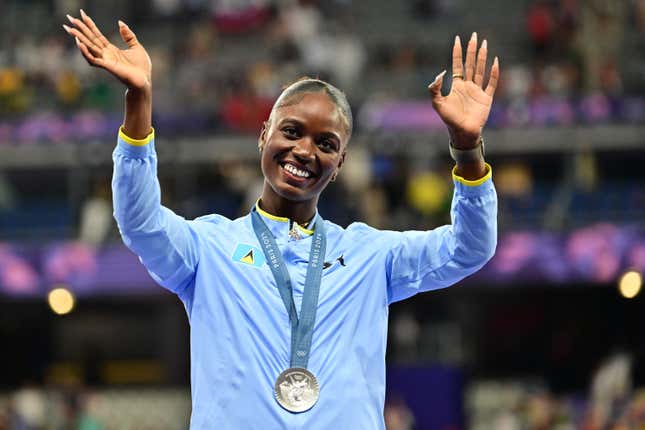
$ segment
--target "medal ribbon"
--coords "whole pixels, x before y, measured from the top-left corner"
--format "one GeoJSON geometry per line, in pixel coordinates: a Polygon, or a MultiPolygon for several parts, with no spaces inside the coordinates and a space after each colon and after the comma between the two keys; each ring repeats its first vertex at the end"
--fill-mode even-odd
{"type": "Polygon", "coordinates": [[[317,215],[315,222],[304,289],[300,317],[298,316],[293,298],[293,289],[289,273],[277,244],[271,232],[255,208],[251,211],[253,228],[263,250],[276,283],[281,297],[290,319],[291,327],[291,348],[290,367],[307,367],[316,315],[324,259],[326,248],[326,238],[323,220],[317,215]]]}

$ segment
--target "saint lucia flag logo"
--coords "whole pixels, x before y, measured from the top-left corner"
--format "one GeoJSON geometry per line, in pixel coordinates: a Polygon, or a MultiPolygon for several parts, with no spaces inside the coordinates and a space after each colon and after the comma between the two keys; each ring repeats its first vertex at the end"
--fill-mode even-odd
{"type": "Polygon", "coordinates": [[[238,244],[232,257],[232,260],[238,262],[247,264],[256,267],[261,267],[265,262],[265,258],[262,252],[259,248],[244,244],[238,244]]]}

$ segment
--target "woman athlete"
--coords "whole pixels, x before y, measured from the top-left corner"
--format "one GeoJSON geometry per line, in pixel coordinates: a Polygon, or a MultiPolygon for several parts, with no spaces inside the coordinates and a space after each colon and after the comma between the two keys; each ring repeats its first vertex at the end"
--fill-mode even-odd
{"type": "Polygon", "coordinates": [[[233,220],[215,214],[188,221],[161,205],[151,116],[152,106],[151,60],[132,30],[119,20],[119,32],[128,48],[119,49],[107,40],[83,10],[79,19],[69,16],[72,26],[64,26],[89,64],[106,70],[126,85],[125,119],[114,152],[113,198],[114,211],[124,243],[137,254],[155,281],[177,294],[186,308],[191,328],[191,380],[192,400],[191,429],[384,429],[385,355],[389,304],[420,292],[449,286],[483,266],[493,255],[496,244],[496,197],[490,166],[484,162],[481,132],[489,114],[499,74],[498,58],[493,61],[488,84],[484,89],[487,48],[486,40],[479,47],[475,32],[468,43],[464,65],[459,37],[453,42],[452,89],[446,97],[440,93],[445,70],[428,86],[434,107],[449,129],[451,154],[456,161],[453,176],[455,187],[451,212],[452,224],[429,231],[380,231],[358,222],[344,228],[323,219],[316,210],[320,194],[341,170],[352,131],[352,115],[344,94],[327,82],[308,78],[291,84],[281,93],[259,136],[264,187],[258,202],[246,216],[233,220]]]}

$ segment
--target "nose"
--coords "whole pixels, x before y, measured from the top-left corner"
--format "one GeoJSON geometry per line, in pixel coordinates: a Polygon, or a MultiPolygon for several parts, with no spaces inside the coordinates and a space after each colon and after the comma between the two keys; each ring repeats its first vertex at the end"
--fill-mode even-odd
{"type": "Polygon", "coordinates": [[[293,155],[297,158],[299,162],[305,163],[313,161],[315,157],[315,153],[316,147],[315,143],[312,138],[307,137],[298,140],[292,150],[293,155]]]}

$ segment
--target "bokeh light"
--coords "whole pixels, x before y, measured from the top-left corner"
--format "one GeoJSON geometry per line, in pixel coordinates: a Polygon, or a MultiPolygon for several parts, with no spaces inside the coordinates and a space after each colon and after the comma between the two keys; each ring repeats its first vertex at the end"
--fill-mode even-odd
{"type": "Polygon", "coordinates": [[[633,271],[629,271],[622,275],[619,281],[619,291],[622,296],[629,299],[633,298],[638,295],[641,289],[642,285],[642,276],[639,272],[633,271]]]}
{"type": "Polygon", "coordinates": [[[59,315],[64,315],[70,313],[73,309],[75,305],[75,298],[71,291],[66,288],[61,286],[53,289],[49,292],[48,297],[48,301],[49,305],[53,312],[59,315]]]}

